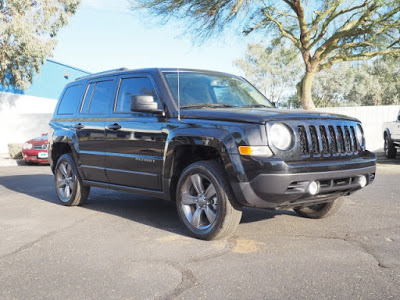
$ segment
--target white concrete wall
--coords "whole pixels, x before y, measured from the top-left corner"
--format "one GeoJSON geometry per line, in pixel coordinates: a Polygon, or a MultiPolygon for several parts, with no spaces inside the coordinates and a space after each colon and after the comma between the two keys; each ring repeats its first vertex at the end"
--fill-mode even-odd
{"type": "Polygon", "coordinates": [[[19,143],[21,144],[28,140],[39,136],[43,133],[47,133],[48,129],[48,124],[52,116],[57,100],[55,99],[51,99],[0,92],[0,153],[4,153],[8,152],[8,143],[19,143]]]}
{"type": "MultiPolygon", "coordinates": [[[[46,133],[48,129],[48,124],[52,116],[57,100],[7,93],[0,92],[0,153],[4,153],[8,152],[8,143],[23,143],[32,138],[40,136],[42,133],[46,133]]],[[[376,152],[382,151],[383,145],[382,123],[385,122],[395,121],[399,110],[399,106],[364,106],[362,107],[347,107],[319,108],[317,111],[347,115],[360,119],[362,121],[366,137],[367,149],[376,152]]]]}
{"type": "Polygon", "coordinates": [[[379,152],[383,151],[383,135],[382,126],[383,122],[389,122],[397,120],[397,114],[399,110],[399,106],[395,105],[391,105],[389,106],[371,106],[349,107],[318,108],[317,111],[347,115],[358,119],[362,122],[365,134],[366,140],[366,145],[368,150],[375,152],[379,152]]]}

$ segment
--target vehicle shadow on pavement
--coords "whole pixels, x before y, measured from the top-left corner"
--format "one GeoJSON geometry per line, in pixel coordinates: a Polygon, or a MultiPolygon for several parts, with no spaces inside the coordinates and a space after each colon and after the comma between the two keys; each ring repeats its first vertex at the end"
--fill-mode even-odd
{"type": "MultiPolygon", "coordinates": [[[[189,236],[180,221],[176,208],[175,203],[156,198],[154,198],[123,192],[96,188],[92,188],[89,197],[88,201],[82,208],[116,216],[181,235],[189,236]]],[[[10,190],[44,201],[57,205],[57,198],[54,186],[54,176],[45,174],[5,176],[0,177],[0,185],[10,190]]],[[[248,208],[244,208],[241,223],[250,223],[262,220],[268,220],[280,215],[296,215],[293,211],[276,211],[248,208]]]]}
{"type": "Polygon", "coordinates": [[[383,159],[379,159],[377,162],[377,164],[386,165],[400,165],[400,157],[393,159],[389,159],[385,158],[383,159]]]}
{"type": "Polygon", "coordinates": [[[384,153],[375,153],[377,156],[377,164],[386,165],[400,165],[400,156],[398,152],[398,154],[395,158],[389,159],[385,157],[384,153]]]}

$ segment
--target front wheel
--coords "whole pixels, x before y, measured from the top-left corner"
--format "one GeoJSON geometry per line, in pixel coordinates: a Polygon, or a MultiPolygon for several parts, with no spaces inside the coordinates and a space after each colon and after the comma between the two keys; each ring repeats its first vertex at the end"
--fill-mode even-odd
{"type": "Polygon", "coordinates": [[[189,165],[182,173],[178,182],[177,191],[177,208],[179,216],[188,231],[195,237],[200,239],[209,240],[221,238],[229,235],[236,229],[240,221],[242,214],[241,207],[238,203],[233,193],[227,177],[222,166],[215,161],[201,161],[189,165]]]}
{"type": "Polygon", "coordinates": [[[397,153],[397,150],[392,142],[390,142],[388,135],[385,134],[384,139],[384,150],[386,158],[391,159],[391,158],[395,158],[397,153]]]}
{"type": "Polygon", "coordinates": [[[80,177],[73,159],[70,154],[63,154],[59,159],[56,166],[55,171],[55,181],[56,191],[58,198],[58,202],[66,206],[75,206],[84,204],[86,201],[90,192],[90,187],[84,186],[80,177]]]}
{"type": "Polygon", "coordinates": [[[304,207],[298,207],[293,209],[297,214],[301,216],[306,218],[317,219],[328,217],[334,214],[339,210],[342,205],[343,201],[343,198],[339,198],[337,199],[327,203],[318,204],[310,206],[304,207]]]}

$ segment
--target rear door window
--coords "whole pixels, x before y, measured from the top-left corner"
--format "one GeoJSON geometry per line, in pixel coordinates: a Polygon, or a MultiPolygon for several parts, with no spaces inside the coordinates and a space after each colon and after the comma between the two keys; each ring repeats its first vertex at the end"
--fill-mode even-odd
{"type": "Polygon", "coordinates": [[[68,87],[64,93],[60,102],[58,110],[58,114],[63,115],[70,115],[74,114],[77,108],[77,106],[80,101],[81,96],[83,91],[83,86],[82,84],[80,85],[76,85],[68,87]]]}
{"type": "Polygon", "coordinates": [[[106,114],[109,105],[112,100],[114,85],[114,80],[108,80],[106,81],[102,81],[90,83],[87,90],[86,94],[85,99],[82,106],[81,111],[82,114],[106,114]]]}

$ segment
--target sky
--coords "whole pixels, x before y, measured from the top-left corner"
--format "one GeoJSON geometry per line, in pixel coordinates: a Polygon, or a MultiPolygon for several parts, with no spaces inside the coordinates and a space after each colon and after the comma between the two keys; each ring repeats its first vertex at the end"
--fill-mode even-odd
{"type": "Polygon", "coordinates": [[[250,39],[239,34],[226,33],[200,44],[194,40],[192,35],[184,34],[185,24],[175,21],[163,25],[158,18],[147,14],[143,11],[130,11],[128,0],[83,0],[78,12],[69,20],[69,24],[61,29],[57,37],[58,41],[52,59],[91,72],[96,72],[123,67],[131,68],[162,67],[171,67],[205,69],[240,74],[240,70],[233,66],[233,61],[243,56],[250,39]]]}

